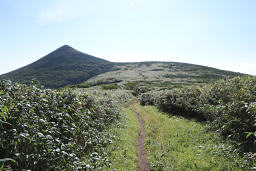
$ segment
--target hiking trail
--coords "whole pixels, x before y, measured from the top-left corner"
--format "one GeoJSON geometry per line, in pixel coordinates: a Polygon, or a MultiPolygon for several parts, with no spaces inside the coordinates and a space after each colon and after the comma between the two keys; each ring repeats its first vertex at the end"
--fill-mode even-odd
{"type": "MultiPolygon", "coordinates": [[[[139,159],[138,170],[141,171],[149,171],[148,165],[146,159],[146,151],[144,145],[145,137],[145,133],[144,122],[140,116],[139,113],[136,112],[136,116],[139,122],[140,126],[140,131],[138,141],[138,148],[139,152],[138,150],[139,155],[138,153],[139,159]]],[[[137,102],[137,100],[135,99],[131,100],[125,107],[127,108],[131,106],[133,104],[137,102]]]]}

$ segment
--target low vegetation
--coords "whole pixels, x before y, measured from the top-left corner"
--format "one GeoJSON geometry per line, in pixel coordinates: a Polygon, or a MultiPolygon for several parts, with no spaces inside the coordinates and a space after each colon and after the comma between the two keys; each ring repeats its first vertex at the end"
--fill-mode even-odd
{"type": "Polygon", "coordinates": [[[125,84],[128,82],[134,82],[134,83],[138,82],[151,85],[158,86],[162,86],[164,83],[167,87],[178,85],[184,85],[203,84],[213,82],[219,79],[228,78],[232,78],[236,76],[242,76],[246,74],[243,74],[234,72],[226,71],[208,67],[197,65],[184,63],[172,62],[140,62],[136,63],[115,63],[114,69],[107,72],[102,73],[93,77],[86,81],[87,84],[95,84],[100,83],[104,84],[109,83],[116,81],[121,82],[119,83],[125,84]]]}
{"type": "Polygon", "coordinates": [[[113,143],[114,144],[109,145],[107,149],[108,153],[109,153],[110,167],[108,168],[104,168],[104,170],[110,170],[114,169],[119,170],[136,170],[138,166],[138,137],[139,129],[140,129],[138,121],[135,114],[129,109],[122,108],[122,113],[124,113],[124,117],[122,117],[122,123],[123,123],[120,127],[116,129],[116,137],[113,143]]]}
{"type": "Polygon", "coordinates": [[[145,123],[146,135],[145,147],[147,151],[147,158],[150,170],[206,170],[204,171],[213,170],[250,170],[253,166],[251,162],[245,157],[241,157],[238,152],[234,151],[233,147],[228,141],[224,142],[216,132],[210,131],[206,125],[194,120],[190,120],[177,116],[169,116],[163,113],[159,112],[157,108],[150,106],[141,107],[141,106],[137,104],[133,106],[133,111],[140,114],[145,123]]]}
{"type": "Polygon", "coordinates": [[[231,79],[225,79],[209,85],[188,87],[151,93],[150,91],[140,95],[140,100],[143,105],[152,104],[156,105],[160,109],[171,114],[174,114],[191,118],[195,118],[206,121],[210,124],[212,128],[223,135],[227,139],[235,140],[239,146],[246,151],[255,152],[256,148],[256,117],[255,119],[256,111],[256,77],[238,77],[231,79]]]}
{"type": "MultiPolygon", "coordinates": [[[[225,78],[210,84],[205,83],[213,81],[208,78],[208,74],[204,77],[194,76],[195,81],[200,84],[195,85],[193,81],[179,82],[164,81],[160,82],[154,81],[133,81],[123,82],[118,79],[107,79],[108,82],[100,81],[93,83],[84,83],[73,86],[68,86],[61,90],[53,90],[33,85],[24,85],[0,80],[0,169],[19,170],[23,169],[38,170],[64,169],[73,170],[100,169],[104,170],[125,169],[135,170],[138,166],[138,156],[137,141],[139,130],[139,125],[134,113],[139,113],[145,122],[146,132],[146,139],[147,159],[152,170],[248,170],[255,166],[256,154],[256,77],[237,77],[230,79],[220,75],[228,73],[217,70],[217,76],[212,79],[225,78]],[[155,107],[142,107],[136,104],[127,109],[120,110],[123,104],[133,97],[132,94],[137,97],[142,105],[155,105],[160,111],[167,112],[169,116],[159,112],[155,107]],[[226,141],[224,142],[219,135],[223,136],[226,141]],[[240,152],[245,152],[242,156],[240,152]]],[[[189,72],[189,68],[183,69],[176,64],[165,63],[165,67],[156,67],[153,72],[162,72],[166,70],[189,72]]],[[[136,63],[137,68],[144,67],[152,67],[156,63],[136,63]]],[[[125,72],[133,69],[133,64],[120,64],[125,72]]],[[[117,66],[110,72],[120,72],[117,66]]],[[[191,72],[195,72],[196,66],[191,65],[191,72]]],[[[233,77],[235,73],[229,72],[228,76],[233,77]]],[[[173,79],[175,75],[164,75],[173,79]]],[[[204,69],[199,67],[200,71],[204,69]]]]}
{"type": "MultiPolygon", "coordinates": [[[[105,93],[92,96],[85,93],[74,93],[70,90],[59,91],[41,88],[31,85],[27,86],[13,83],[9,81],[1,81],[0,84],[0,169],[19,170],[23,169],[38,170],[48,170],[55,169],[60,170],[65,169],[69,170],[102,168],[110,166],[106,147],[112,143],[115,138],[115,133],[114,129],[120,127],[120,121],[121,115],[118,104],[114,101],[105,93]]],[[[130,97],[124,93],[120,95],[116,94],[115,97],[118,102],[130,97]]]]}

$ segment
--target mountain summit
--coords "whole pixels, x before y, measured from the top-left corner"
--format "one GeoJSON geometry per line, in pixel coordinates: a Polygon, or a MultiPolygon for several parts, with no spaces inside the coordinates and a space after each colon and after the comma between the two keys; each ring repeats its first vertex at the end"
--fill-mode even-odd
{"type": "Polygon", "coordinates": [[[3,75],[1,77],[16,81],[23,83],[29,83],[33,79],[40,82],[43,85],[50,88],[56,88],[64,86],[70,84],[77,84],[82,82],[98,74],[108,71],[113,65],[111,62],[81,52],[67,45],[64,45],[47,55],[41,58],[35,62],[26,66],[16,70],[3,75]]]}

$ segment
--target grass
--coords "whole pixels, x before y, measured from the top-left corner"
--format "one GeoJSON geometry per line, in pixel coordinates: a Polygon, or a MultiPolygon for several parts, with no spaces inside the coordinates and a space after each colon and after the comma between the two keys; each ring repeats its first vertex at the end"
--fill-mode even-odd
{"type": "Polygon", "coordinates": [[[135,114],[129,109],[123,108],[122,111],[124,113],[123,122],[125,124],[116,130],[117,132],[116,138],[112,145],[108,147],[108,149],[110,156],[111,167],[107,169],[128,170],[137,170],[138,164],[138,137],[140,128],[139,123],[137,119],[135,114]]]}
{"type": "Polygon", "coordinates": [[[133,110],[139,113],[145,122],[146,137],[145,146],[147,153],[147,159],[149,164],[150,170],[216,170],[250,170],[249,166],[246,166],[245,160],[237,154],[229,143],[224,143],[219,136],[219,135],[214,132],[209,131],[206,125],[190,120],[185,119],[181,117],[171,117],[159,112],[155,107],[149,106],[142,107],[138,104],[133,106],[133,110]]]}

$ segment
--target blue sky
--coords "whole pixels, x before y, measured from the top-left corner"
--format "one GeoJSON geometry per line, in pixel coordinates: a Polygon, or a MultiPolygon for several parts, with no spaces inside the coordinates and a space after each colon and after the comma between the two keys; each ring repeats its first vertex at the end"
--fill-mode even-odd
{"type": "Polygon", "coordinates": [[[67,44],[83,52],[115,62],[148,61],[171,61],[192,63],[256,75],[256,1],[254,0],[35,0],[0,0],[0,75],[33,62],[59,47],[63,45],[67,44]]]}

